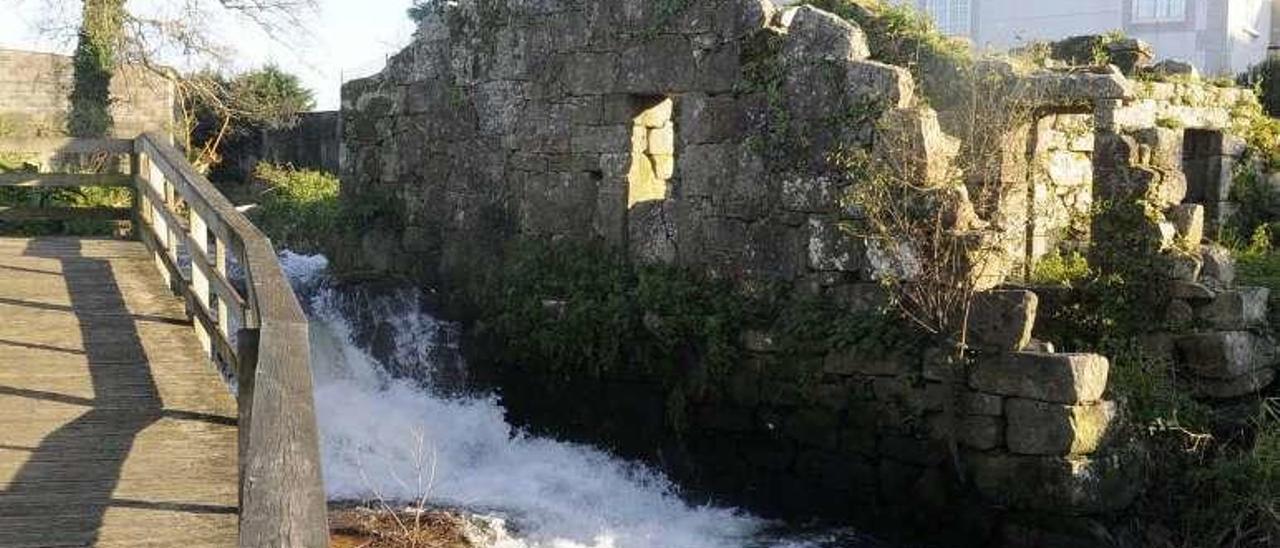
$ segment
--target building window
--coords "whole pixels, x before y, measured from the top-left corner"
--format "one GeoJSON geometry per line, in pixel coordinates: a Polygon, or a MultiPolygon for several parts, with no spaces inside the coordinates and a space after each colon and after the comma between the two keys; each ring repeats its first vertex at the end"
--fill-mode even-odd
{"type": "Polygon", "coordinates": [[[967,36],[971,34],[972,26],[972,6],[973,0],[922,0],[921,7],[933,17],[939,30],[944,34],[956,36],[967,36]]]}
{"type": "Polygon", "coordinates": [[[1152,23],[1183,22],[1187,21],[1187,0],[1132,0],[1132,23],[1152,23]]]}

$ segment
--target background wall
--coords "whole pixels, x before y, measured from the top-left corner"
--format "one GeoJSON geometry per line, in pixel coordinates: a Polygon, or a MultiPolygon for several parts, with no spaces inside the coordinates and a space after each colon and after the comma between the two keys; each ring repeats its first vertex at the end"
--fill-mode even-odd
{"type": "MultiPolygon", "coordinates": [[[[11,136],[55,136],[64,134],[73,76],[72,59],[66,56],[44,53],[0,49],[0,134],[11,136]]],[[[113,80],[111,94],[114,99],[112,110],[115,122],[114,136],[130,138],[147,131],[172,132],[175,122],[176,89],[172,82],[140,67],[126,66],[121,69],[113,80]]]]}

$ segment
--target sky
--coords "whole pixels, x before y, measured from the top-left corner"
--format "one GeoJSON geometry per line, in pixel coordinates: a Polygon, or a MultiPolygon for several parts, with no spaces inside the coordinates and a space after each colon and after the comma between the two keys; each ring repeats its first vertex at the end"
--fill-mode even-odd
{"type": "MultiPolygon", "coordinates": [[[[411,0],[317,0],[319,12],[306,15],[306,31],[282,40],[275,40],[255,24],[237,17],[214,13],[219,22],[218,41],[232,50],[230,70],[242,71],[272,62],[298,76],[315,93],[318,111],[338,109],[340,84],[344,81],[376,73],[384,66],[386,57],[398,51],[410,41],[415,26],[405,14],[411,0]]],[[[64,53],[70,53],[74,47],[74,35],[67,30],[74,29],[79,17],[80,2],[76,0],[0,0],[0,47],[64,53]]],[[[155,13],[172,7],[174,3],[163,0],[128,0],[127,6],[136,13],[155,13]]],[[[163,61],[179,68],[190,68],[188,59],[175,54],[163,61]]],[[[212,0],[205,0],[210,7],[217,4],[212,0]]]]}

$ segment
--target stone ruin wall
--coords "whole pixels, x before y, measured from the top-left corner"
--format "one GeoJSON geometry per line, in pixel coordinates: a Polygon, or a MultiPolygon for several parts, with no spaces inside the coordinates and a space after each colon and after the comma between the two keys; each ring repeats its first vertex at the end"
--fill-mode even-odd
{"type": "MultiPolygon", "coordinates": [[[[0,49],[0,137],[59,137],[65,135],[67,118],[70,108],[69,98],[73,80],[72,58],[61,55],[0,49]]],[[[113,133],[117,137],[131,139],[144,132],[153,131],[168,133],[174,131],[177,113],[176,90],[172,82],[141,67],[124,66],[113,79],[111,87],[112,104],[111,111],[115,122],[113,133]]]]}
{"type": "MultiPolygon", "coordinates": [[[[852,214],[840,203],[844,190],[824,158],[842,147],[870,148],[882,119],[919,146],[926,171],[955,150],[931,109],[918,107],[909,73],[871,60],[860,29],[812,7],[778,12],[765,0],[706,0],[670,14],[643,0],[526,2],[467,0],[424,22],[415,41],[376,76],[343,87],[343,200],[390,205],[391,215],[372,219],[345,259],[346,267],[398,273],[444,288],[487,264],[511,238],[597,240],[628,250],[634,259],[682,265],[737,279],[782,279],[858,311],[884,303],[866,247],[837,227],[852,214]],[[787,140],[778,140],[779,113],[787,122],[787,140]]],[[[1111,441],[1124,412],[1107,398],[1109,363],[1100,355],[1056,353],[1033,337],[1039,299],[1033,291],[1007,290],[984,294],[975,313],[975,365],[957,379],[927,353],[879,360],[830,347],[778,358],[769,333],[748,332],[741,343],[748,355],[726,386],[689,397],[688,431],[681,451],[697,465],[682,480],[791,513],[821,512],[872,520],[888,508],[963,507],[956,521],[1027,511],[1057,515],[1093,515],[1123,509],[1139,489],[1128,446],[1111,441]],[[959,440],[964,465],[982,505],[947,491],[947,437],[959,440]],[[949,386],[963,386],[953,422],[943,412],[949,386]],[[795,363],[785,371],[767,368],[779,359],[795,363]]],[[[1233,288],[1209,250],[1197,253],[1207,211],[1228,211],[1225,167],[1236,151],[1220,136],[1240,91],[1201,89],[1212,96],[1192,105],[1158,83],[1139,90],[1119,72],[1049,73],[1030,77],[1046,106],[1061,107],[1036,121],[1031,155],[1019,149],[999,177],[1021,177],[1026,194],[1015,196],[1006,225],[1032,259],[1057,248],[1080,249],[1109,234],[1090,215],[1094,203],[1143,178],[1164,215],[1150,227],[1161,237],[1152,254],[1170,257],[1179,240],[1197,250],[1194,268],[1171,271],[1170,280],[1194,317],[1222,315],[1218,332],[1153,333],[1153,345],[1205,375],[1241,385],[1240,375],[1271,369],[1265,356],[1240,357],[1239,347],[1258,348],[1256,291],[1233,288]],[[1186,150],[1156,123],[1172,116],[1199,133],[1186,150]]],[[[1001,534],[1009,545],[1040,545],[1036,532],[1006,521],[1001,534]]]]}
{"type": "Polygon", "coordinates": [[[759,276],[825,285],[869,280],[866,255],[836,227],[842,216],[841,193],[822,156],[842,146],[866,146],[877,110],[913,108],[912,81],[906,70],[870,61],[862,32],[830,15],[806,9],[782,28],[769,1],[699,1],[664,22],[652,2],[546,2],[533,7],[515,3],[464,3],[448,17],[428,20],[414,45],[393,59],[383,75],[346,85],[344,97],[345,192],[351,200],[380,194],[405,205],[393,231],[366,237],[364,262],[391,270],[413,271],[422,279],[443,282],[477,256],[512,236],[595,239],[630,248],[636,258],[697,267],[735,278],[759,276]],[[666,128],[642,135],[634,130],[653,106],[671,111],[666,128]],[[836,118],[853,109],[866,109],[871,119],[859,127],[844,128],[836,118]],[[778,143],[777,116],[808,142],[778,143]],[[778,146],[793,146],[805,156],[786,167],[776,160],[778,146]],[[664,147],[650,157],[634,154],[636,142],[651,138],[638,146],[664,147]]]}
{"type": "MultiPolygon", "coordinates": [[[[1236,285],[1232,253],[1212,242],[1216,232],[1227,224],[1238,207],[1231,199],[1232,179],[1248,145],[1236,135],[1230,112],[1242,101],[1257,101],[1249,90],[1190,84],[1138,84],[1132,98],[1100,104],[1096,115],[1095,190],[1103,200],[1137,200],[1160,213],[1149,215],[1137,229],[1119,233],[1109,226],[1106,214],[1094,216],[1094,246],[1105,248],[1119,241],[1128,257],[1144,257],[1156,266],[1156,277],[1146,282],[1164,293],[1166,309],[1153,311],[1152,326],[1143,343],[1150,354],[1174,363],[1198,398],[1229,399],[1259,392],[1275,381],[1276,345],[1268,325],[1269,289],[1236,285]]],[[[1108,267],[1105,256],[1119,253],[1103,252],[1099,261],[1104,269],[1108,267]]]]}

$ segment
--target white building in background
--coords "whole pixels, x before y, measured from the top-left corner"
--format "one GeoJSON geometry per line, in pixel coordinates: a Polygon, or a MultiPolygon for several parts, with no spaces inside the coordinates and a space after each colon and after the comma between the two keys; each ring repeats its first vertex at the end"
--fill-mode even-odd
{"type": "Polygon", "coordinates": [[[1041,40],[1055,40],[1075,35],[1096,34],[1116,30],[1153,44],[1158,59],[1175,58],[1190,61],[1206,74],[1235,74],[1264,59],[1269,47],[1280,42],[1272,38],[1273,29],[1280,35],[1280,22],[1273,26],[1273,20],[1280,17],[1280,0],[893,0],[899,3],[909,3],[933,15],[940,29],[948,34],[967,37],[981,48],[1006,49],[1041,40]]]}

